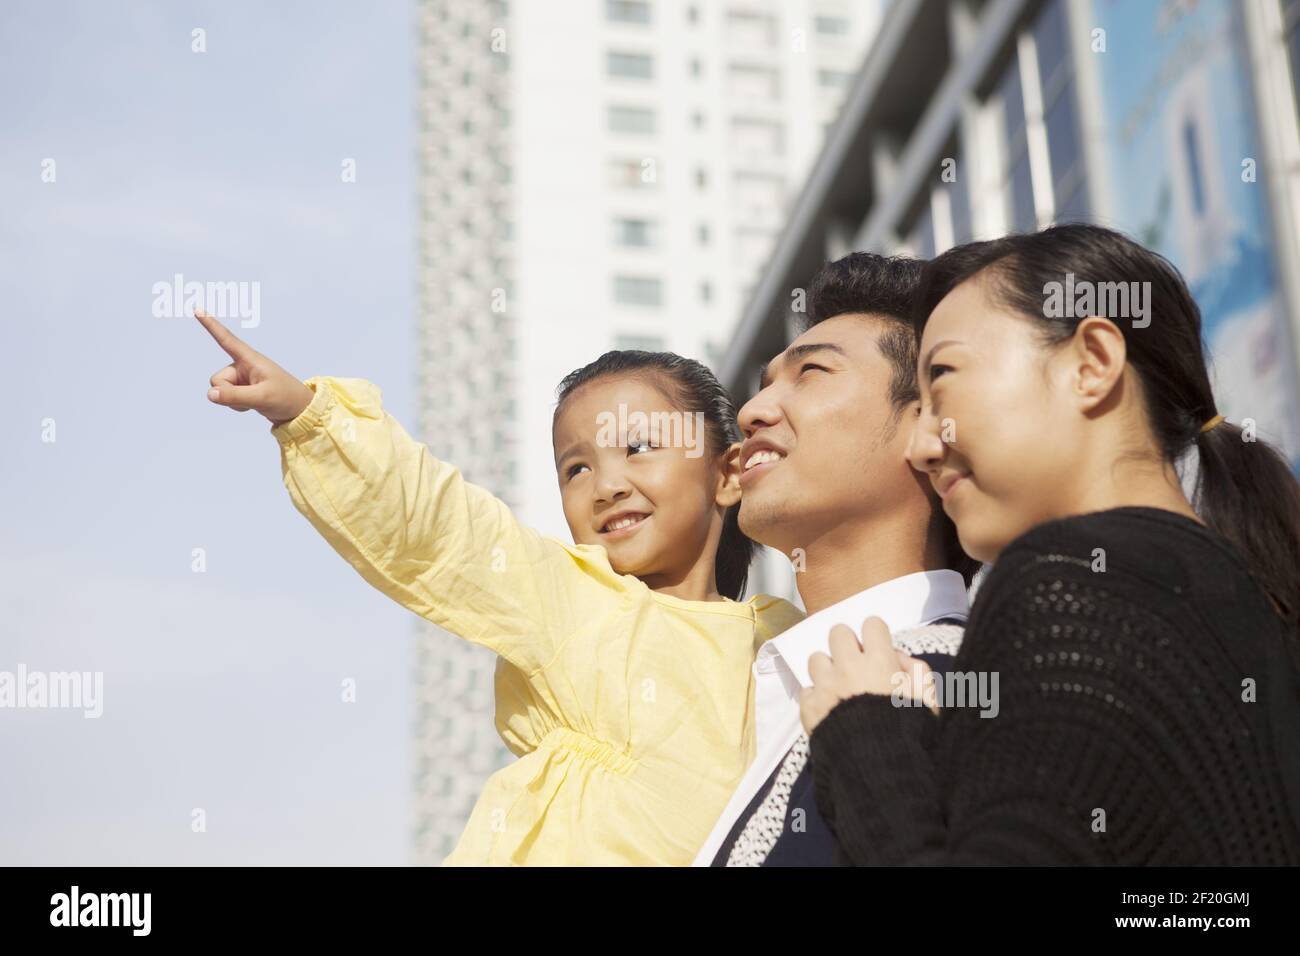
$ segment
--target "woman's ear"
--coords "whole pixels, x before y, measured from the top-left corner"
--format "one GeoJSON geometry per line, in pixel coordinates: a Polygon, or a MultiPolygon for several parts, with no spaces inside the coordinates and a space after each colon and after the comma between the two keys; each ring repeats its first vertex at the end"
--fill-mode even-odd
{"type": "Polygon", "coordinates": [[[715,498],[717,504],[725,508],[737,504],[741,498],[740,478],[741,470],[740,454],[742,445],[738,442],[732,444],[722,457],[719,483],[715,498]]]}
{"type": "Polygon", "coordinates": [[[1076,397],[1082,401],[1082,411],[1090,412],[1108,400],[1115,391],[1125,369],[1127,349],[1123,334],[1113,321],[1103,317],[1091,316],[1082,320],[1076,328],[1066,353],[1076,397]]]}

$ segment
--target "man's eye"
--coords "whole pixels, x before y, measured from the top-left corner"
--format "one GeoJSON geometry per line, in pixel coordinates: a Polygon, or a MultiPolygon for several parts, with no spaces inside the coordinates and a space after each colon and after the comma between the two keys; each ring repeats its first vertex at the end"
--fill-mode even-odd
{"type": "Polygon", "coordinates": [[[813,363],[806,363],[801,366],[800,373],[801,375],[808,370],[813,369],[824,371],[829,371],[826,367],[813,363]]]}

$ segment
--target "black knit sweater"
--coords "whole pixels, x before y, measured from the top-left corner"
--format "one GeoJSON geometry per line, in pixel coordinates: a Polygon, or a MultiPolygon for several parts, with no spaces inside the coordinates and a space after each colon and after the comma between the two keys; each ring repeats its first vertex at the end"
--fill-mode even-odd
{"type": "Polygon", "coordinates": [[[938,718],[924,707],[895,707],[888,696],[864,695],[841,702],[815,730],[810,740],[818,807],[839,842],[841,861],[859,864],[1300,864],[1300,684],[1289,632],[1224,539],[1184,516],[1151,508],[1122,508],[1043,524],[1008,545],[980,589],[953,672],[998,672],[998,713],[984,718],[974,706],[942,708],[938,718]]]}

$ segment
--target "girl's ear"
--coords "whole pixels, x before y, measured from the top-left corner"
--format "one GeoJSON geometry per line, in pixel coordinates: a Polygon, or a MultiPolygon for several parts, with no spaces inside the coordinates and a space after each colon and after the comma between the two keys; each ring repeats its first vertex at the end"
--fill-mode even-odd
{"type": "Polygon", "coordinates": [[[718,489],[715,496],[716,503],[725,508],[738,503],[741,498],[740,478],[741,470],[740,454],[742,445],[738,442],[730,446],[722,458],[718,489]]]}
{"type": "Polygon", "coordinates": [[[1118,384],[1126,364],[1126,344],[1123,334],[1113,322],[1106,318],[1091,316],[1082,320],[1076,329],[1068,352],[1076,397],[1081,400],[1084,411],[1091,411],[1106,402],[1118,384]]]}

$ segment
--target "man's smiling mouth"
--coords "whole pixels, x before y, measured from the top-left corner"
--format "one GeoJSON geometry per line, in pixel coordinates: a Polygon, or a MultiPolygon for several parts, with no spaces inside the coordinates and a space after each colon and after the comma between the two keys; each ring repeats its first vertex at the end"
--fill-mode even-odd
{"type": "Polygon", "coordinates": [[[755,451],[745,460],[739,477],[742,487],[747,487],[784,460],[785,455],[770,448],[760,448],[755,451]]]}
{"type": "Polygon", "coordinates": [[[784,457],[779,453],[769,449],[761,449],[750,456],[744,465],[744,471],[748,471],[758,466],[763,464],[779,462],[784,457]]]}

